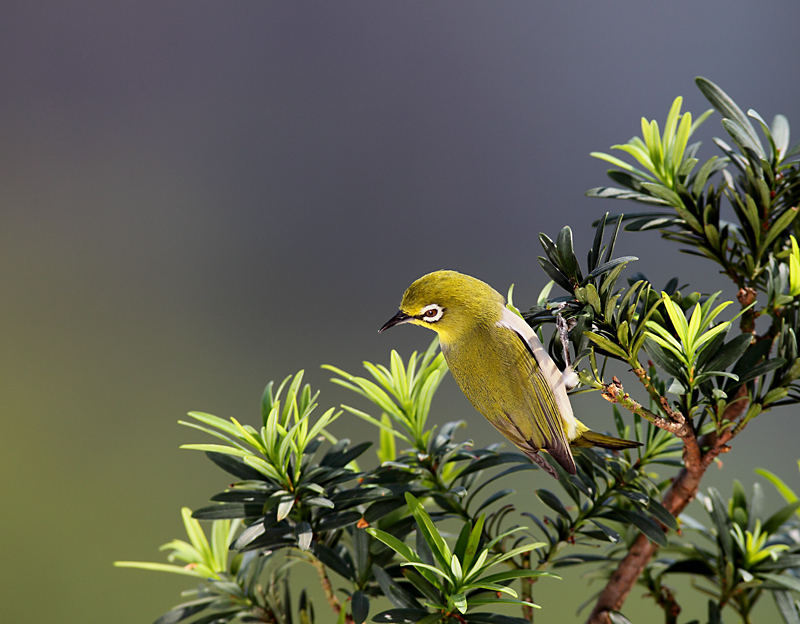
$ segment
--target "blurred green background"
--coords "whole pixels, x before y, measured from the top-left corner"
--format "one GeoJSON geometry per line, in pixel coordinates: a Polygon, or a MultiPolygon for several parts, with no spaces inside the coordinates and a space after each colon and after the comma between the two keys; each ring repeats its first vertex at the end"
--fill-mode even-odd
{"type": "MultiPolygon", "coordinates": [[[[181,535],[180,506],[200,507],[228,482],[201,454],[177,450],[182,442],[207,440],[176,422],[192,408],[256,423],[262,386],[304,367],[325,408],[350,399],[318,367],[327,362],[355,372],[363,359],[385,361],[393,346],[405,355],[428,344],[432,334],[405,328],[378,337],[377,329],[392,315],[407,284],[430,269],[452,268],[478,276],[503,291],[515,281],[515,303],[526,308],[544,283],[536,235],[572,225],[578,250],[589,248],[594,218],[629,206],[583,197],[586,189],[606,183],[604,164],[588,156],[639,132],[639,116],[663,120],[676,94],[695,115],[708,107],[693,84],[694,75],[704,75],[768,119],[780,111],[800,129],[800,87],[796,70],[800,5],[796,1],[552,2],[155,2],[10,2],[0,5],[0,361],[2,397],[0,621],[41,623],[146,623],[177,602],[187,579],[111,567],[115,559],[162,560],[156,546],[181,535]]],[[[751,484],[756,465],[776,471],[797,487],[798,415],[786,410],[772,413],[750,426],[708,481],[728,495],[733,477],[751,484]]],[[[617,251],[642,257],[636,267],[660,286],[675,274],[702,292],[720,288],[715,269],[684,256],[652,234],[623,234],[617,251]]],[[[498,438],[448,379],[433,406],[436,421],[468,419],[467,435],[485,444],[498,438]]],[[[542,621],[586,596],[584,580],[541,591],[542,621]]],[[[591,426],[609,428],[610,409],[595,395],[580,399],[576,412],[591,426]]],[[[708,138],[722,133],[717,114],[701,130],[706,158],[717,151],[708,138]]],[[[333,429],[358,440],[374,433],[343,417],[333,429]]],[[[656,616],[636,590],[629,613],[638,622],[656,616]]],[[[517,485],[522,491],[542,486],[538,473],[517,485]]],[[[726,299],[736,294],[724,281],[726,299]]]]}

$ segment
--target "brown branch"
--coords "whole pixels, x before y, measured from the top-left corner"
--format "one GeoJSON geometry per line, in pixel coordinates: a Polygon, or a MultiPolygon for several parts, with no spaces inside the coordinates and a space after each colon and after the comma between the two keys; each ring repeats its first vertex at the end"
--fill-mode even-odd
{"type": "Polygon", "coordinates": [[[666,397],[662,396],[659,392],[653,385],[650,377],[643,368],[634,368],[632,371],[641,382],[654,402],[659,405],[663,412],[671,419],[680,422],[684,421],[683,415],[679,412],[672,410],[666,397]]]}
{"type": "MultiPolygon", "coordinates": [[[[686,420],[681,413],[682,424],[674,432],[684,443],[684,466],[673,480],[663,498],[662,504],[676,518],[696,496],[701,481],[709,465],[720,455],[731,449],[726,444],[744,427],[728,427],[720,435],[710,434],[698,441],[690,420],[686,420]],[[701,447],[707,449],[703,454],[701,447]]],[[[619,611],[631,590],[644,571],[647,564],[658,549],[657,545],[649,541],[644,535],[640,534],[614,572],[600,595],[588,620],[588,624],[610,624],[609,613],[619,611]]],[[[629,409],[632,404],[639,405],[626,394],[615,377],[613,383],[608,385],[603,397],[629,409]]],[[[734,422],[744,416],[748,401],[742,398],[746,393],[744,387],[737,393],[736,400],[727,406],[722,418],[734,422]]],[[[660,427],[671,431],[675,423],[661,417],[656,417],[670,424],[670,428],[660,427]]],[[[660,422],[653,422],[658,427],[660,422]]],[[[630,410],[641,415],[639,411],[630,410]]]]}
{"type": "Polygon", "coordinates": [[[677,618],[681,611],[681,607],[677,602],[673,593],[668,587],[661,587],[659,595],[654,596],[658,604],[663,610],[665,614],[665,624],[677,624],[677,618]]]}
{"type": "Polygon", "coordinates": [[[605,384],[602,394],[603,398],[610,402],[618,404],[632,412],[644,418],[656,426],[678,435],[685,426],[685,420],[682,414],[673,411],[667,404],[666,408],[670,419],[656,414],[648,410],[626,393],[620,381],[614,376],[611,384],[605,384]]]}

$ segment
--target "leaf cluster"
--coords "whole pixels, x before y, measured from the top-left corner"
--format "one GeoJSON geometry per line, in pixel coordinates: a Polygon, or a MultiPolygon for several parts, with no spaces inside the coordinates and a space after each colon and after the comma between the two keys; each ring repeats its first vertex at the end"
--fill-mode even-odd
{"type": "MultiPolygon", "coordinates": [[[[709,624],[716,624],[727,605],[746,622],[764,591],[773,595],[786,624],[799,624],[800,550],[794,513],[800,514],[797,495],[776,476],[763,472],[789,503],[771,516],[764,514],[760,488],[749,499],[738,483],[729,502],[712,489],[702,499],[712,525],[707,528],[668,503],[671,482],[654,469],[703,470],[752,419],[776,406],[800,403],[800,364],[797,341],[800,294],[797,206],[800,201],[800,146],[789,149],[789,124],[780,114],[769,127],[752,109],[746,114],[716,85],[700,78],[697,85],[719,113],[733,146],[715,139],[723,154],[699,163],[700,144],[688,141],[712,110],[695,119],[674,100],[662,132],[657,122],[642,119],[642,136],[612,147],[635,159],[636,166],[604,153],[593,154],[618,168],[608,174],[621,188],[594,189],[587,194],[646,203],[650,212],[600,218],[584,263],[577,257],[571,228],[563,227],[554,239],[542,232],[540,266],[551,281],[523,318],[536,329],[559,368],[582,365],[579,391],[597,391],[612,404],[615,435],[642,443],[636,450],[575,449],[577,474],[569,475],[551,461],[560,478],[553,487],[535,490],[544,513],[520,506],[513,487],[539,468],[521,453],[458,438],[463,421],[432,425],[433,398],[448,368],[436,344],[406,360],[393,351],[387,365],[364,362],[364,377],[328,365],[333,381],[366,405],[317,412],[319,394],[303,383],[302,371],[264,389],[258,427],[196,411],[182,424],[216,438],[215,443],[187,443],[183,448],[201,451],[235,481],[196,511],[182,510],[188,539],[165,543],[169,563],[118,562],[120,566],[183,574],[199,582],[190,599],[157,619],[158,624],[227,622],[314,623],[316,610],[305,590],[293,601],[289,582],[294,565],[310,565],[317,572],[328,606],[341,624],[360,624],[388,600],[391,607],[371,616],[373,621],[478,624],[519,624],[532,619],[534,583],[555,579],[548,569],[593,564],[594,575],[608,578],[635,542],[665,547],[667,555],[645,567],[640,580],[670,617],[678,603],[664,582],[671,574],[690,574],[709,597],[709,624]],[[635,257],[614,255],[622,223],[631,231],[657,230],[692,253],[715,261],[737,286],[738,314],[726,319],[734,300],[720,301],[721,293],[691,292],[675,278],[658,289],[640,272],[623,281],[622,272],[635,257]],[[336,438],[331,428],[341,416],[373,426],[379,442],[374,456],[365,453],[371,444],[336,438]],[[637,402],[606,369],[614,359],[632,370],[647,399],[637,402]],[[737,222],[720,220],[723,199],[729,203],[737,222]],[[755,333],[755,320],[766,315],[771,325],[761,336],[755,333]],[[560,327],[548,341],[542,331],[551,321],[560,327]],[[522,618],[501,613],[503,604],[521,610],[522,618]],[[631,412],[631,424],[625,423],[617,404],[631,412]],[[210,540],[197,521],[211,522],[210,540]],[[740,334],[727,337],[738,318],[740,334]],[[750,120],[758,121],[765,144],[750,120]],[[554,285],[565,293],[550,298],[554,285]]],[[[626,622],[620,613],[611,613],[612,622],[626,622]]]]}
{"type": "MultiPolygon", "coordinates": [[[[128,566],[191,575],[202,582],[192,599],[165,614],[160,622],[225,622],[236,618],[264,622],[290,622],[299,609],[304,621],[314,621],[314,607],[304,592],[294,604],[287,588],[292,565],[303,562],[317,569],[329,604],[342,622],[365,622],[377,597],[388,598],[393,607],[374,616],[374,621],[408,621],[516,624],[525,620],[484,610],[503,602],[528,611],[534,607],[531,584],[550,575],[545,568],[612,559],[614,553],[566,556],[565,547],[615,548],[640,531],[660,543],[665,540],[662,526],[675,527],[675,519],[658,503],[659,486],[646,470],[653,464],[675,465],[677,448],[665,433],[636,418],[633,432],[645,445],[639,450],[622,454],[586,449],[577,455],[578,475],[561,475],[562,495],[540,488],[537,498],[556,515],[539,516],[510,502],[516,490],[506,485],[539,468],[521,453],[501,451],[496,445],[476,449],[471,441],[455,439],[462,422],[426,427],[433,394],[446,371],[434,343],[424,354],[415,354],[406,362],[393,352],[388,366],[365,363],[368,379],[329,366],[338,382],[372,405],[367,410],[344,406],[343,411],[373,425],[380,435],[379,466],[362,469],[369,443],[353,445],[346,439],[338,440],[326,429],[340,414],[330,409],[315,417],[318,395],[302,382],[302,372],[264,390],[261,429],[196,411],[184,424],[221,440],[220,444],[186,444],[184,448],[199,450],[236,481],[212,497],[210,505],[183,514],[191,545],[177,540],[165,545],[174,551],[170,559],[184,564],[123,563],[128,566]],[[211,521],[213,538],[208,547],[197,520],[211,521]],[[511,520],[526,516],[545,540],[511,520]],[[444,535],[455,522],[458,538],[452,547],[444,535]],[[410,446],[399,451],[398,440],[410,446]]],[[[616,421],[620,435],[631,435],[617,412],[616,421]]]]}
{"type": "Polygon", "coordinates": [[[734,481],[732,498],[725,501],[716,489],[709,487],[708,494],[698,496],[709,517],[710,526],[706,526],[686,514],[681,515],[680,521],[685,531],[700,536],[701,540],[676,540],[654,567],[658,570],[647,579],[651,591],[662,586],[669,574],[691,574],[694,587],[711,598],[709,612],[719,614],[727,605],[747,623],[758,600],[766,591],[772,595],[785,622],[796,622],[799,612],[791,592],[800,592],[800,579],[796,574],[800,561],[800,544],[797,521],[792,519],[800,507],[800,501],[792,502],[765,517],[763,493],[757,482],[749,498],[741,483],[734,481]]]}
{"type": "MultiPolygon", "coordinates": [[[[769,257],[781,253],[788,242],[788,232],[796,228],[795,220],[800,192],[800,170],[796,159],[800,154],[800,143],[789,149],[789,123],[783,115],[776,115],[770,127],[752,108],[746,115],[720,87],[705,78],[697,78],[696,82],[702,93],[723,117],[722,124],[734,145],[719,139],[713,140],[725,156],[712,156],[694,174],[700,142],[679,148],[685,134],[674,133],[672,140],[656,141],[651,131],[645,133],[644,140],[651,151],[664,152],[663,143],[675,146],[672,163],[677,174],[671,178],[653,176],[607,154],[592,154],[621,168],[608,172],[610,177],[624,188],[599,187],[586,192],[589,196],[625,199],[669,209],[627,215],[627,229],[634,231],[659,229],[664,237],[684,245],[683,251],[711,259],[721,265],[726,273],[741,287],[766,286],[769,257]],[[720,219],[722,198],[727,199],[737,218],[735,224],[720,219]],[[751,120],[755,120],[769,143],[765,149],[751,120]],[[721,174],[723,179],[714,184],[714,174],[721,174]]],[[[680,102],[678,97],[670,110],[665,131],[675,127],[676,115],[684,121],[689,113],[679,116],[680,102]]],[[[644,141],[636,136],[625,151],[642,158],[635,147],[644,141]]],[[[704,120],[710,111],[700,117],[704,120]]]]}

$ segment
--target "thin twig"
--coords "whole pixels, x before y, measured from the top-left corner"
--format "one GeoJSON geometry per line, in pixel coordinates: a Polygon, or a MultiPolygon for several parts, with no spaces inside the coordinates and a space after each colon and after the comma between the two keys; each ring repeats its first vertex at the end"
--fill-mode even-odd
{"type": "Polygon", "coordinates": [[[656,601],[663,610],[665,615],[665,624],[677,624],[677,618],[681,611],[681,608],[677,601],[673,592],[667,587],[661,587],[661,590],[659,594],[655,596],[656,601]]]}
{"type": "Polygon", "coordinates": [[[685,424],[685,420],[682,414],[675,412],[667,405],[668,413],[671,418],[666,418],[650,411],[645,408],[628,394],[624,390],[622,383],[614,376],[611,383],[605,385],[601,396],[610,402],[616,403],[647,420],[659,428],[666,430],[678,435],[685,424]]]}
{"type": "MultiPolygon", "coordinates": [[[[308,560],[317,570],[322,588],[325,595],[332,610],[338,615],[344,607],[341,604],[334,594],[333,588],[324,565],[320,560],[313,556],[309,556],[308,560]]],[[[346,614],[345,621],[348,624],[354,624],[354,620],[350,614],[346,614]]]]}
{"type": "Polygon", "coordinates": [[[653,386],[651,378],[643,368],[634,368],[633,372],[641,382],[647,391],[654,403],[658,404],[667,417],[677,422],[684,422],[684,418],[682,414],[672,409],[666,397],[662,396],[657,389],[653,386]]]}

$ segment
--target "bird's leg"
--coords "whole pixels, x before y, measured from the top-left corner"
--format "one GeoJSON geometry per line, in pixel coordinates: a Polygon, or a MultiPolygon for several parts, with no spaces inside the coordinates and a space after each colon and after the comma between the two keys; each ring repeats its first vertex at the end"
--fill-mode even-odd
{"type": "Polygon", "coordinates": [[[579,381],[577,376],[571,366],[569,351],[569,331],[570,329],[568,321],[563,318],[561,312],[566,305],[566,302],[561,302],[556,309],[556,324],[563,351],[563,356],[566,367],[562,373],[563,380],[568,391],[577,386],[579,381]]]}

